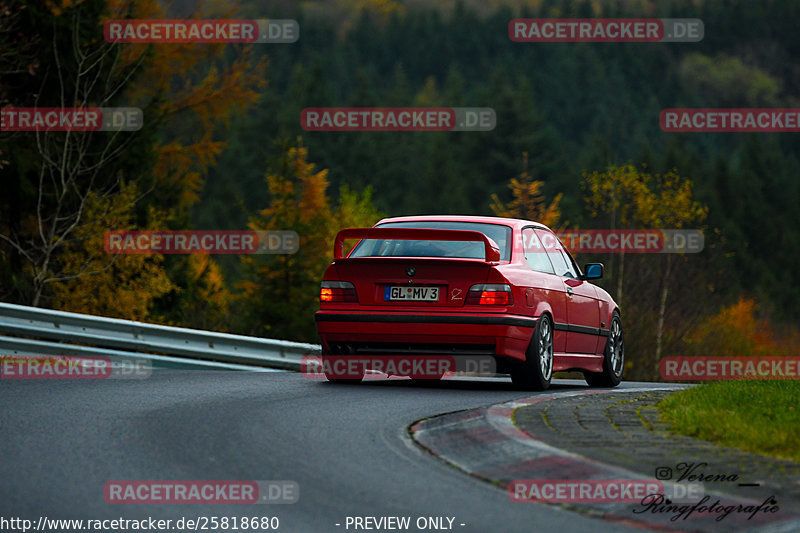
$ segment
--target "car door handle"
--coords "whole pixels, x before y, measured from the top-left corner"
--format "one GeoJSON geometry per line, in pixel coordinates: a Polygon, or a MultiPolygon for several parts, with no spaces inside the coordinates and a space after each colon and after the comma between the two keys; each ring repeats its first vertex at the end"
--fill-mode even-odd
{"type": "Polygon", "coordinates": [[[574,290],[570,287],[568,285],[567,289],[567,293],[570,295],[572,295],[574,294],[574,290]]]}

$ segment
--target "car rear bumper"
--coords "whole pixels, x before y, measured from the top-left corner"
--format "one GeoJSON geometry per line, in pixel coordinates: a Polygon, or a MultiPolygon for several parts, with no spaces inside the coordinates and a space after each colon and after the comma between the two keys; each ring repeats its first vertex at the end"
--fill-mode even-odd
{"type": "Polygon", "coordinates": [[[523,360],[538,318],[503,314],[446,313],[421,314],[417,313],[385,312],[320,311],[315,314],[317,329],[324,348],[328,353],[339,352],[344,346],[358,353],[437,354],[492,355],[523,360]]]}

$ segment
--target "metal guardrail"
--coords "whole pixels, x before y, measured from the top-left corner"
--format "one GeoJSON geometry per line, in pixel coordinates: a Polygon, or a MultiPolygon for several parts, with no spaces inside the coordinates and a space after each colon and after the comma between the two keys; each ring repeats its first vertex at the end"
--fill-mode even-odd
{"type": "Polygon", "coordinates": [[[141,357],[166,366],[184,366],[242,368],[249,366],[298,370],[302,356],[320,353],[319,345],[230,334],[144,323],[134,321],[44,309],[0,302],[0,333],[11,335],[0,335],[0,355],[95,355],[141,357]]]}

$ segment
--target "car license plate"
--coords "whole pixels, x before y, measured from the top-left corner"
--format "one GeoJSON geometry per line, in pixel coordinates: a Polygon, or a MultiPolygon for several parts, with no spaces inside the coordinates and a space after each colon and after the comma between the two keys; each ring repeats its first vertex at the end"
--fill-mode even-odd
{"type": "Polygon", "coordinates": [[[414,287],[406,286],[386,286],[384,296],[385,301],[438,301],[439,297],[439,287],[426,287],[418,286],[414,287]]]}

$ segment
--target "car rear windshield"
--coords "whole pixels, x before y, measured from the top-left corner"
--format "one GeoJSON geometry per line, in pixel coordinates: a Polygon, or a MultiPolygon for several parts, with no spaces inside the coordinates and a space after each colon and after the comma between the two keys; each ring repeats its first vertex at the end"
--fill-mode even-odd
{"type": "MultiPolygon", "coordinates": [[[[483,259],[486,255],[483,242],[428,241],[389,239],[364,239],[358,244],[349,257],[438,257],[471,258],[483,259]]],[[[492,239],[499,246],[501,260],[508,261],[510,256],[511,227],[499,224],[450,221],[410,221],[380,224],[378,228],[410,228],[464,230],[480,232],[492,239]]]]}

